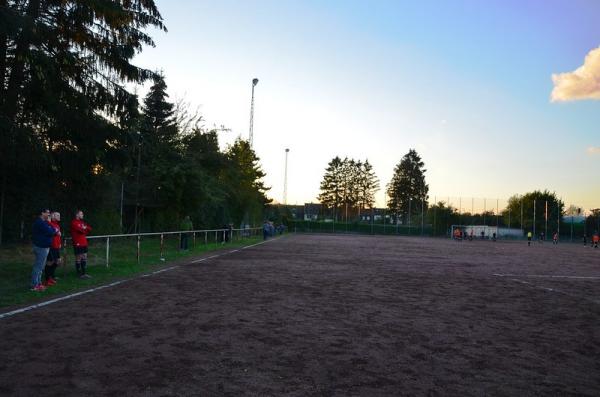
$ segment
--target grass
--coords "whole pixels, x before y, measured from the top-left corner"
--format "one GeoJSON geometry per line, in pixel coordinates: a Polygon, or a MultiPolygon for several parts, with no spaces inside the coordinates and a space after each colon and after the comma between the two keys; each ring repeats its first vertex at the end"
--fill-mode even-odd
{"type": "Polygon", "coordinates": [[[74,257],[71,246],[61,251],[63,262],[56,270],[58,284],[42,292],[29,291],[33,257],[31,245],[16,245],[0,249],[0,308],[17,305],[39,302],[49,297],[69,293],[160,268],[161,265],[180,259],[224,248],[239,247],[255,243],[261,239],[257,236],[242,238],[235,236],[234,240],[225,244],[215,243],[215,233],[210,233],[206,236],[202,234],[197,234],[195,247],[190,237],[188,252],[179,250],[179,235],[165,235],[161,260],[160,236],[142,237],[140,244],[140,256],[138,264],[136,252],[137,243],[135,238],[119,238],[111,239],[110,246],[109,267],[106,266],[106,241],[90,240],[88,259],[88,273],[93,277],[84,281],[77,277],[74,264],[74,257]]]}

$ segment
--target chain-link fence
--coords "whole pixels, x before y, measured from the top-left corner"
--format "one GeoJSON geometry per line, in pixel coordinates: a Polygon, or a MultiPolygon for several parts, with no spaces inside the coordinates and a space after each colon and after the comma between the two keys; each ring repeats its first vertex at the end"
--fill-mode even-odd
{"type": "Polygon", "coordinates": [[[337,208],[321,208],[317,214],[314,210],[315,204],[310,204],[311,211],[306,210],[304,217],[290,221],[290,230],[298,232],[386,234],[437,236],[452,236],[453,226],[487,226],[495,229],[499,238],[506,237],[514,238],[523,237],[530,233],[536,238],[548,239],[554,236],[564,241],[579,241],[585,236],[589,237],[600,231],[600,209],[586,208],[572,204],[568,205],[557,199],[543,197],[539,199],[517,196],[507,199],[443,196],[432,196],[427,202],[423,200],[409,200],[403,213],[395,213],[386,208],[357,209],[350,206],[341,206],[337,208]]]}

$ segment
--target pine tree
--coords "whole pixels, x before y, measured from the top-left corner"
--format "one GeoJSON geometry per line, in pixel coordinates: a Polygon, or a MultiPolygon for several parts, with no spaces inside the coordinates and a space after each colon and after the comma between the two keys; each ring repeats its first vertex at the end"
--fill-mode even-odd
{"type": "Polygon", "coordinates": [[[334,216],[337,220],[338,212],[338,208],[342,203],[344,199],[344,193],[343,161],[337,156],[329,162],[320,185],[321,192],[318,196],[318,199],[323,206],[333,210],[334,216]]]}
{"type": "Polygon", "coordinates": [[[371,164],[367,160],[363,163],[358,162],[360,166],[358,174],[358,178],[355,185],[357,186],[358,192],[358,197],[357,201],[359,206],[358,208],[359,212],[366,208],[372,208],[375,202],[375,194],[379,189],[379,180],[376,175],[371,164]]]}
{"type": "Polygon", "coordinates": [[[227,187],[227,204],[224,210],[223,218],[225,222],[256,224],[260,222],[265,207],[271,200],[266,197],[266,193],[270,188],[265,185],[263,179],[265,174],[260,165],[260,160],[247,141],[238,138],[226,151],[227,164],[222,172],[220,181],[227,187]]]}
{"type": "Polygon", "coordinates": [[[423,201],[423,207],[427,207],[428,193],[429,188],[425,181],[425,174],[424,163],[419,155],[414,149],[410,149],[408,153],[402,158],[400,162],[395,168],[393,177],[387,187],[388,205],[389,210],[397,216],[402,216],[405,224],[409,215],[417,212],[417,208],[420,208],[423,201]]]}
{"type": "Polygon", "coordinates": [[[167,87],[164,76],[160,75],[154,79],[154,82],[144,100],[143,112],[144,116],[144,129],[145,139],[154,145],[175,145],[177,141],[178,129],[174,117],[174,104],[168,101],[169,96],[166,91],[167,87]]]}
{"type": "Polygon", "coordinates": [[[153,0],[112,1],[0,0],[0,174],[1,197],[7,206],[0,206],[0,221],[5,207],[10,217],[9,222],[18,222],[17,216],[28,216],[33,207],[38,206],[39,197],[27,197],[25,191],[34,188],[48,192],[54,205],[66,208],[86,202],[99,203],[98,199],[106,190],[106,178],[118,162],[114,161],[126,143],[126,135],[115,120],[125,119],[133,96],[125,87],[128,83],[141,83],[152,77],[155,73],[131,64],[131,60],[146,45],[154,45],[152,38],[143,30],[149,27],[164,29],[162,18],[153,0]],[[33,158],[34,162],[18,161],[24,158],[33,158]],[[10,191],[5,186],[16,186],[10,191]],[[73,188],[86,185],[86,189],[73,188]]]}

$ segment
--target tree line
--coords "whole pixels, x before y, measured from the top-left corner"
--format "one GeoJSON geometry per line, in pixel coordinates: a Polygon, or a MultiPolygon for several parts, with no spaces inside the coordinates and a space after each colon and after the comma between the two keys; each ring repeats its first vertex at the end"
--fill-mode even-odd
{"type": "Polygon", "coordinates": [[[183,104],[170,102],[164,75],[131,64],[133,57],[147,46],[155,46],[147,30],[151,28],[167,31],[162,17],[153,0],[133,0],[125,2],[101,1],[0,0],[0,242],[28,236],[30,219],[45,205],[68,214],[78,208],[84,209],[96,232],[107,233],[175,229],[185,215],[190,215],[197,227],[221,226],[225,223],[255,223],[261,220],[263,208],[268,201],[259,160],[247,141],[240,139],[223,151],[219,146],[217,129],[205,129],[200,125],[201,117],[183,104]],[[149,92],[141,101],[131,88],[149,81],[153,83],[149,92]]]}
{"type": "MultiPolygon", "coordinates": [[[[320,192],[318,199],[325,208],[331,209],[333,218],[337,220],[358,217],[368,209],[372,209],[375,203],[375,194],[380,188],[380,182],[368,160],[363,161],[346,158],[342,159],[336,156],[329,162],[320,185],[320,192]]],[[[413,209],[410,202],[423,201],[427,206],[428,186],[425,182],[425,173],[424,164],[416,151],[411,149],[402,159],[395,169],[392,179],[386,188],[387,206],[395,220],[404,219],[405,223],[413,209]]]]}
{"type": "MultiPolygon", "coordinates": [[[[386,186],[386,218],[389,223],[413,226],[427,225],[433,234],[445,234],[451,225],[483,225],[518,228],[529,231],[553,233],[561,228],[564,233],[568,223],[562,220],[565,215],[583,215],[583,209],[574,207],[566,211],[564,202],[553,192],[536,190],[525,194],[510,196],[507,207],[498,213],[489,210],[477,213],[465,212],[443,201],[429,203],[429,187],[425,177],[426,169],[421,157],[414,149],[410,149],[401,159],[394,169],[391,180],[386,186]]],[[[370,219],[375,203],[374,196],[379,188],[379,181],[370,163],[336,156],[327,165],[320,186],[319,200],[327,216],[337,221],[360,221],[361,213],[365,215],[364,219],[370,219]]],[[[584,220],[584,227],[578,227],[580,234],[585,232],[589,235],[595,231],[600,230],[600,208],[590,212],[584,220]]]]}

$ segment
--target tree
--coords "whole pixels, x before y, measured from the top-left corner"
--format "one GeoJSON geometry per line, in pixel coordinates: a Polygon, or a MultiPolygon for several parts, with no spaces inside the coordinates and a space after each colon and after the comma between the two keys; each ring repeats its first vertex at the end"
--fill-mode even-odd
{"type": "Polygon", "coordinates": [[[442,201],[430,206],[427,212],[427,223],[431,224],[433,235],[445,235],[449,233],[451,225],[458,223],[459,215],[457,209],[442,201]]]}
{"type": "Polygon", "coordinates": [[[226,151],[227,164],[221,175],[220,181],[224,184],[226,191],[226,205],[223,209],[223,219],[238,224],[256,224],[261,221],[265,207],[271,200],[266,197],[266,193],[270,188],[265,185],[262,179],[265,175],[260,166],[258,157],[247,141],[238,138],[226,151]]]}
{"type": "Polygon", "coordinates": [[[564,203],[554,194],[546,190],[542,191],[537,190],[523,195],[515,195],[509,198],[507,209],[503,213],[505,224],[508,224],[508,211],[515,219],[519,219],[519,224],[521,224],[521,212],[523,216],[522,228],[526,231],[534,231],[535,229],[536,234],[546,230],[546,224],[550,233],[556,230],[559,221],[564,213],[564,203]]]}
{"type": "Polygon", "coordinates": [[[129,83],[141,83],[152,77],[155,73],[132,65],[131,60],[146,45],[154,45],[150,36],[143,31],[148,27],[165,28],[153,0],[136,0],[124,2],[32,0],[28,1],[0,0],[0,174],[0,230],[3,230],[5,209],[11,224],[18,223],[42,201],[55,207],[69,209],[84,202],[104,204],[98,197],[104,195],[107,180],[116,164],[116,157],[127,138],[115,121],[127,118],[133,96],[124,86],[129,83]],[[49,197],[29,196],[28,191],[48,191],[49,197]],[[31,162],[22,161],[26,158],[36,160],[31,162]]]}
{"type": "Polygon", "coordinates": [[[159,75],[154,78],[154,82],[144,100],[143,112],[144,118],[143,126],[144,140],[148,142],[150,147],[172,148],[177,144],[178,132],[178,126],[175,119],[175,105],[168,101],[167,86],[163,75],[159,75]]]}
{"type": "Polygon", "coordinates": [[[375,192],[379,189],[379,181],[374,172],[372,166],[367,159],[364,163],[363,161],[346,158],[342,159],[337,156],[329,162],[322,180],[320,186],[321,191],[317,199],[326,207],[333,210],[335,219],[338,219],[339,213],[338,208],[343,206],[344,214],[347,221],[349,214],[360,215],[360,211],[366,207],[372,207],[375,201],[374,196],[375,192]]]}
{"type": "Polygon", "coordinates": [[[417,213],[419,208],[428,206],[428,186],[425,182],[425,174],[424,163],[421,158],[415,150],[411,149],[401,160],[399,164],[395,167],[393,177],[387,187],[388,205],[389,210],[398,217],[403,216],[403,223],[407,223],[409,215],[417,213]]]}
{"type": "Polygon", "coordinates": [[[318,199],[323,206],[328,208],[333,209],[334,219],[337,219],[337,210],[344,198],[344,180],[343,169],[344,165],[342,160],[337,155],[329,162],[322,180],[320,186],[321,191],[318,197],[318,199]]]}
{"type": "Polygon", "coordinates": [[[366,159],[364,163],[359,163],[360,166],[356,183],[358,194],[357,202],[359,206],[358,208],[360,216],[360,211],[366,208],[372,208],[375,202],[375,194],[379,189],[379,180],[376,175],[371,164],[366,159]]]}

